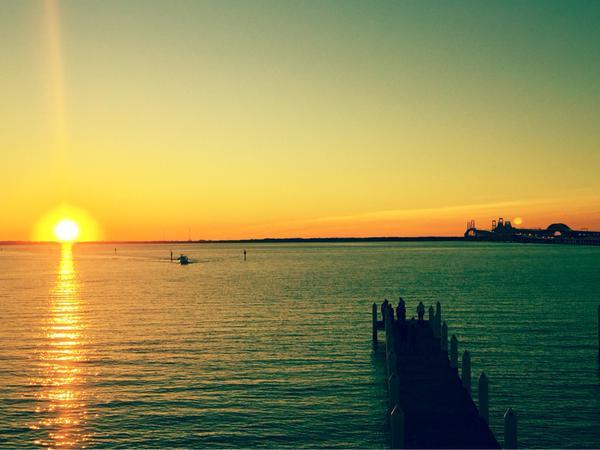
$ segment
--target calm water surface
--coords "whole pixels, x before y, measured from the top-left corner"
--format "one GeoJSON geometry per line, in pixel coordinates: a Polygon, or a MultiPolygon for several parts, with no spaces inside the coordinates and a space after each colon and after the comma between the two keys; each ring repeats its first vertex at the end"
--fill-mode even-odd
{"type": "Polygon", "coordinates": [[[373,301],[404,296],[412,310],[420,299],[427,304],[440,300],[451,331],[472,354],[474,373],[484,370],[491,380],[491,423],[498,440],[502,442],[502,414],[509,405],[517,411],[522,447],[600,447],[600,371],[597,355],[596,307],[600,300],[600,248],[585,247],[448,243],[291,244],[247,245],[248,261],[243,263],[241,245],[119,245],[115,255],[113,245],[7,246],[0,253],[0,446],[97,447],[101,446],[266,447],[385,447],[389,439],[384,427],[385,391],[381,353],[374,353],[370,341],[370,306],[373,301]],[[185,267],[169,262],[169,250],[188,253],[194,263],[185,267]]]}

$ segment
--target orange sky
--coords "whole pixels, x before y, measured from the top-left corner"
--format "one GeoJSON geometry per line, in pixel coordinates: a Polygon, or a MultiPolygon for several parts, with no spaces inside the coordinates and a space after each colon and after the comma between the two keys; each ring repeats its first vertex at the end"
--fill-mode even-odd
{"type": "Polygon", "coordinates": [[[315,236],[461,235],[469,218],[486,228],[494,217],[522,218],[524,226],[543,226],[560,221],[577,228],[600,229],[600,128],[597,124],[600,100],[598,5],[585,3],[547,5],[473,2],[439,3],[287,2],[89,1],[24,0],[3,5],[1,51],[11,56],[0,78],[0,127],[2,214],[0,241],[47,238],[56,216],[74,214],[82,223],[82,239],[139,240],[164,239],[206,239],[315,236]]]}

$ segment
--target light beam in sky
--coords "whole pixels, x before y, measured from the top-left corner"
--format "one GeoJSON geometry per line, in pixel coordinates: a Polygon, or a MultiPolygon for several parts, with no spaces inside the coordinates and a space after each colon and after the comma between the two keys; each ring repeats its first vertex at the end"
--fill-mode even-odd
{"type": "Polygon", "coordinates": [[[59,9],[57,0],[44,0],[44,20],[49,68],[48,75],[50,110],[52,118],[50,125],[52,131],[51,135],[53,140],[52,145],[57,159],[58,167],[61,172],[65,170],[65,166],[67,154],[68,134],[67,128],[66,95],[62,44],[61,39],[59,9]]]}

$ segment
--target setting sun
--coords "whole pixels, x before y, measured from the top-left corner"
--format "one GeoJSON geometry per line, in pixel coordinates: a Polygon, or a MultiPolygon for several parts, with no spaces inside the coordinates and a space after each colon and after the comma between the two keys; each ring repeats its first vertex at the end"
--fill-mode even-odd
{"type": "Polygon", "coordinates": [[[54,229],[54,233],[56,237],[59,241],[66,242],[71,242],[77,239],[79,235],[79,226],[73,220],[69,219],[63,219],[56,225],[54,229]]]}
{"type": "Polygon", "coordinates": [[[38,220],[32,232],[32,240],[40,242],[48,242],[52,241],[67,242],[85,242],[94,241],[102,239],[102,234],[98,224],[86,211],[68,204],[61,204],[46,214],[38,220]]]}

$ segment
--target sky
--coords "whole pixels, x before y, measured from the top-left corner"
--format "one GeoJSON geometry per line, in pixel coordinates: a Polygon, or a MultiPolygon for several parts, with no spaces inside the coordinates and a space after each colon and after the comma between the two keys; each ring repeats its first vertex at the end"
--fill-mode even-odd
{"type": "Polygon", "coordinates": [[[51,0],[0,0],[0,197],[1,201],[0,240],[37,239],[40,226],[64,213],[80,217],[89,239],[128,240],[175,239],[224,239],[278,237],[461,235],[469,218],[485,229],[495,217],[521,218],[525,227],[544,227],[553,222],[565,222],[575,228],[600,229],[600,1],[343,1],[51,0]]]}

